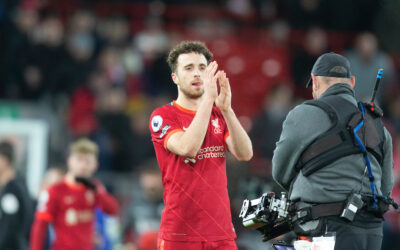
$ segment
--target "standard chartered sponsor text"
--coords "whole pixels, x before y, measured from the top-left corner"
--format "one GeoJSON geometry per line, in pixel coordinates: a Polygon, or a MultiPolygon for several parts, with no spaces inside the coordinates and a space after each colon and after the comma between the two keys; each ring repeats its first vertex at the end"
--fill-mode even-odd
{"type": "Polygon", "coordinates": [[[225,149],[223,145],[219,145],[221,146],[211,146],[203,148],[200,149],[196,157],[199,160],[210,158],[214,158],[225,157],[225,149]]]}

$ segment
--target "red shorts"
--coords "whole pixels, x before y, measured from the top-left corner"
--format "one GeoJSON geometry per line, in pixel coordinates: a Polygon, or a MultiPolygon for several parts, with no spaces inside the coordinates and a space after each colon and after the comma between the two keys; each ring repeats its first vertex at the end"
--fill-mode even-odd
{"type": "Polygon", "coordinates": [[[211,241],[209,242],[188,242],[170,241],[159,239],[158,240],[158,245],[157,249],[160,250],[212,250],[216,249],[221,250],[236,250],[238,249],[234,240],[211,241]]]}

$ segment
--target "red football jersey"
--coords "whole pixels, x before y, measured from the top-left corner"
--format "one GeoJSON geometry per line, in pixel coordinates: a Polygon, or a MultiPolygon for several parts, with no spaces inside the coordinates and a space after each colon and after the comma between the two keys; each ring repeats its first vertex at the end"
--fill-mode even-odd
{"type": "MultiPolygon", "coordinates": [[[[36,216],[36,220],[51,222],[54,228],[56,237],[51,249],[56,250],[75,249],[90,250],[94,249],[94,210],[97,205],[106,212],[112,214],[116,214],[118,210],[118,206],[116,201],[112,196],[105,192],[97,193],[81,184],[73,184],[63,181],[51,187],[40,194],[36,216]]],[[[31,248],[41,247],[36,243],[41,241],[37,239],[33,246],[31,242],[31,248]]],[[[45,237],[38,232],[39,235],[32,234],[33,237],[45,237]]]]}
{"type": "Polygon", "coordinates": [[[213,241],[231,239],[236,237],[231,220],[230,206],[227,188],[225,157],[226,146],[225,140],[229,135],[228,129],[222,114],[218,108],[214,106],[212,112],[207,132],[202,146],[194,159],[187,159],[170,152],[166,147],[167,140],[174,132],[187,130],[197,112],[180,107],[176,102],[172,102],[157,109],[152,113],[149,125],[158,162],[161,170],[164,189],[164,198],[165,208],[162,215],[159,237],[166,240],[181,241],[213,241]]]}

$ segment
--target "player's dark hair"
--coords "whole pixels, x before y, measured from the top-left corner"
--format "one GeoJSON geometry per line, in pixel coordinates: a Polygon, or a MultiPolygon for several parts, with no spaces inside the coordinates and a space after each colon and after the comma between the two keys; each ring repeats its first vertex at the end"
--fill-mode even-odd
{"type": "Polygon", "coordinates": [[[212,59],[213,55],[206,46],[203,42],[197,41],[183,41],[176,46],[170,51],[168,55],[167,62],[172,72],[176,72],[177,64],[177,60],[179,56],[179,55],[193,52],[197,53],[202,54],[204,55],[207,61],[207,64],[209,64],[211,59],[212,59]]]}
{"type": "Polygon", "coordinates": [[[13,147],[11,143],[6,141],[2,141],[4,142],[0,142],[0,155],[6,158],[10,164],[12,164],[14,159],[14,152],[13,147]]]}

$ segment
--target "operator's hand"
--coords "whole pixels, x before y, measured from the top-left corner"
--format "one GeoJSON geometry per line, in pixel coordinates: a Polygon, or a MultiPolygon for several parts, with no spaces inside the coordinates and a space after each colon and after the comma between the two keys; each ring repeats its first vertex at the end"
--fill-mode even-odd
{"type": "Polygon", "coordinates": [[[223,112],[228,111],[231,107],[231,95],[232,97],[229,80],[226,76],[226,73],[223,71],[219,73],[218,80],[220,87],[220,93],[217,98],[215,102],[216,106],[223,112]]]}
{"type": "Polygon", "coordinates": [[[203,74],[204,94],[204,96],[210,98],[211,100],[215,100],[217,98],[218,94],[217,85],[216,83],[220,72],[219,71],[216,73],[218,66],[218,64],[214,61],[208,65],[203,74]]]}

